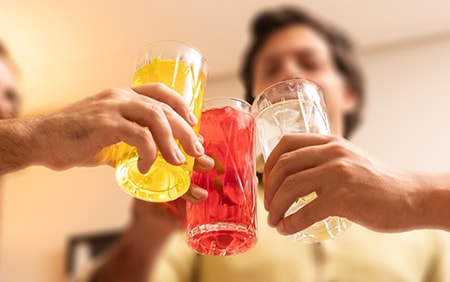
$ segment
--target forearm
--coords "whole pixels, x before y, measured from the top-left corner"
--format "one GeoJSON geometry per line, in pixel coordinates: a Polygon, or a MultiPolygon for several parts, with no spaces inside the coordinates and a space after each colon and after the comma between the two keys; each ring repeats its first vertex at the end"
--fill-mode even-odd
{"type": "Polygon", "coordinates": [[[125,234],[114,247],[102,265],[98,269],[94,276],[93,282],[99,282],[106,281],[110,282],[117,281],[131,281],[135,282],[142,281],[147,281],[152,271],[156,260],[164,244],[174,229],[172,225],[162,218],[153,217],[144,219],[140,222],[134,221],[125,234]]]}
{"type": "Polygon", "coordinates": [[[415,197],[417,222],[419,228],[435,228],[450,231],[450,173],[430,174],[420,174],[421,181],[419,189],[418,189],[415,197]]]}
{"type": "Polygon", "coordinates": [[[9,119],[7,120],[0,120],[0,175],[6,174],[6,173],[18,170],[33,164],[36,162],[37,151],[40,150],[36,136],[33,135],[33,131],[34,123],[33,119],[9,119]]]}

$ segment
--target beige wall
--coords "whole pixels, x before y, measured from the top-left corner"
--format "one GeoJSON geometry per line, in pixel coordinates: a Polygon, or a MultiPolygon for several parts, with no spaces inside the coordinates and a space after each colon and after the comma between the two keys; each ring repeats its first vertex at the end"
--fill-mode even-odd
{"type": "MultiPolygon", "coordinates": [[[[3,179],[0,248],[1,270],[4,281],[33,281],[38,282],[59,281],[63,278],[66,240],[71,235],[122,228],[127,223],[130,199],[115,183],[113,169],[107,167],[84,169],[74,169],[63,172],[53,172],[44,168],[33,167],[7,176],[3,179]]],[[[364,64],[367,71],[369,86],[366,117],[364,124],[355,136],[354,141],[382,159],[399,166],[434,170],[450,169],[450,128],[446,120],[450,118],[448,107],[450,103],[450,80],[448,74],[450,66],[450,38],[436,38],[429,42],[419,42],[413,45],[394,46],[363,53],[364,64]]],[[[242,88],[235,77],[208,81],[207,96],[242,96],[242,88]]]]}
{"type": "Polygon", "coordinates": [[[362,126],[352,140],[361,145],[376,156],[393,164],[405,167],[429,170],[450,170],[450,151],[447,146],[450,142],[450,127],[448,123],[450,119],[450,78],[449,74],[450,64],[450,35],[434,38],[432,40],[394,46],[363,53],[363,61],[368,77],[368,95],[365,120],[362,126]]]}

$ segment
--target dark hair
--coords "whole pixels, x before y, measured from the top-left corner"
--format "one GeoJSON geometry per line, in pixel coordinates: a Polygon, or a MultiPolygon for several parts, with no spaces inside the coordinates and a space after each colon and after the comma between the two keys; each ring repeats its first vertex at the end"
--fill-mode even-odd
{"type": "Polygon", "coordinates": [[[240,75],[245,87],[245,97],[248,102],[253,102],[253,72],[255,56],[260,50],[269,36],[275,32],[288,26],[299,24],[307,25],[316,31],[324,38],[328,45],[336,68],[346,80],[349,86],[354,90],[358,100],[357,105],[355,110],[345,116],[344,138],[348,137],[360,122],[364,96],[364,88],[363,77],[351,40],[340,30],[314,17],[305,11],[298,8],[290,7],[280,7],[282,8],[267,10],[260,13],[254,18],[251,26],[252,40],[250,45],[245,54],[241,68],[240,75]]]}

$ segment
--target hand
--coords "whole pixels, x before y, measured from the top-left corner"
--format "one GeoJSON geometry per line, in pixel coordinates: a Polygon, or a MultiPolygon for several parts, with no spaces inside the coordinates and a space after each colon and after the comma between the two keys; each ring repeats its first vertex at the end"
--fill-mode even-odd
{"type": "Polygon", "coordinates": [[[157,156],[157,148],[170,164],[179,165],[184,162],[184,157],[173,139],[178,139],[187,154],[196,157],[203,156],[204,148],[191,127],[198,122],[181,96],[173,90],[161,83],[153,83],[124,89],[108,89],[94,96],[85,99],[60,111],[42,116],[36,119],[32,134],[38,147],[40,155],[37,159],[45,165],[53,169],[59,170],[75,166],[84,166],[97,165],[101,162],[111,162],[111,158],[99,158],[98,154],[104,148],[121,141],[137,147],[139,156],[138,165],[139,170],[143,173],[147,172],[157,156]]]}
{"type": "Polygon", "coordinates": [[[412,194],[417,186],[412,175],[407,172],[392,168],[375,160],[362,150],[341,137],[312,134],[285,135],[277,145],[267,160],[264,171],[263,180],[265,187],[265,208],[269,211],[268,222],[283,234],[291,234],[302,230],[316,222],[331,216],[340,216],[344,217],[378,231],[401,231],[409,228],[414,225],[412,194]],[[285,218],[284,215],[288,208],[300,197],[305,196],[315,191],[318,197],[295,213],[285,218]]]}

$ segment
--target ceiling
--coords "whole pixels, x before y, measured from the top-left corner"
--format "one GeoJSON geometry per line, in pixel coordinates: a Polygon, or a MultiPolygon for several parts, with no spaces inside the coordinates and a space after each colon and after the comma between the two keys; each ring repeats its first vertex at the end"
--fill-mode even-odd
{"type": "Polygon", "coordinates": [[[403,0],[392,1],[388,0],[369,1],[351,0],[278,1],[272,0],[245,1],[229,0],[225,1],[209,0],[167,0],[163,1],[145,0],[88,0],[72,1],[50,0],[1,0],[0,5],[0,39],[6,43],[22,69],[26,109],[41,107],[49,103],[62,103],[92,94],[106,87],[130,85],[135,56],[141,47],[152,41],[164,39],[174,39],[187,42],[199,48],[209,62],[211,79],[234,75],[238,68],[241,55],[247,41],[249,21],[256,12],[263,8],[286,4],[298,4],[349,31],[362,52],[405,41],[450,34],[450,0],[429,0],[425,1],[403,0]]]}

